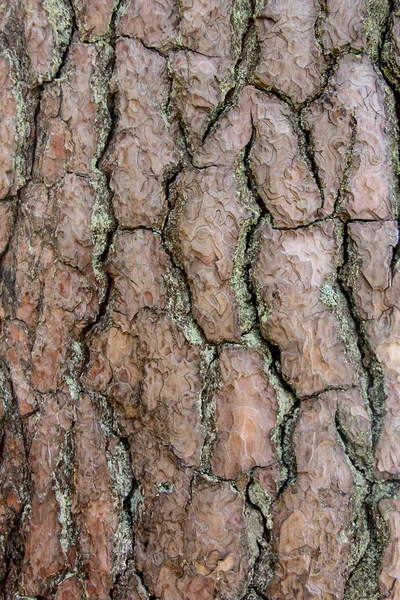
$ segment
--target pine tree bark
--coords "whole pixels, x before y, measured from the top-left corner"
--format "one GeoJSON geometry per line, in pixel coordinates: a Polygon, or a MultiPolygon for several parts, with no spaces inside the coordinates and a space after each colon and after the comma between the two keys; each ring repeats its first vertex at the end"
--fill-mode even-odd
{"type": "Polygon", "coordinates": [[[309,600],[400,600],[400,268],[398,218],[400,79],[400,6],[387,0],[70,0],[5,0],[0,5],[0,598],[50,600],[309,600]]]}

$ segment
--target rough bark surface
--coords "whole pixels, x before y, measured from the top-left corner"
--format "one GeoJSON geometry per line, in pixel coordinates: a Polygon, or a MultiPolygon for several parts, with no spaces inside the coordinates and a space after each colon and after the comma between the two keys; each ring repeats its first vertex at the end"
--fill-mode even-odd
{"type": "Polygon", "coordinates": [[[387,0],[2,0],[0,7],[0,600],[76,600],[400,600],[400,285],[399,220],[400,6],[387,0]]]}

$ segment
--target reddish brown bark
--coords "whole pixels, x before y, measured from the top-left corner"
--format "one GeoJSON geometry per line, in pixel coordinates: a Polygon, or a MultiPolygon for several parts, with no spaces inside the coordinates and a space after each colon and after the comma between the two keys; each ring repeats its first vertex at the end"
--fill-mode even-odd
{"type": "Polygon", "coordinates": [[[400,273],[398,217],[399,193],[400,9],[387,0],[3,0],[0,8],[0,600],[31,598],[38,600],[357,600],[400,599],[400,273]]]}

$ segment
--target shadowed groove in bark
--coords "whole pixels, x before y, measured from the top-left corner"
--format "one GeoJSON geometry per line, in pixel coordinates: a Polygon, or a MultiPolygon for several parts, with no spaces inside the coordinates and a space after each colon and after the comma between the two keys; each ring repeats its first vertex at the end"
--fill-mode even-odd
{"type": "MultiPolygon", "coordinates": [[[[29,471],[24,464],[19,464],[20,474],[19,472],[20,481],[15,482],[19,493],[20,511],[12,517],[11,527],[7,538],[1,540],[0,550],[2,557],[3,564],[0,570],[0,585],[4,585],[4,589],[10,588],[19,576],[19,572],[23,557],[24,547],[21,526],[28,517],[29,513],[29,504],[32,491],[32,483],[29,471]]],[[[0,401],[3,406],[3,414],[0,423],[0,463],[1,467],[0,474],[0,490],[5,493],[5,486],[7,479],[7,458],[12,456],[12,441],[9,437],[18,437],[23,446],[23,451],[25,455],[25,462],[28,455],[28,450],[23,428],[22,420],[14,417],[17,413],[17,401],[13,390],[9,372],[5,363],[1,359],[0,364],[0,401]]]]}
{"type": "Polygon", "coordinates": [[[378,585],[378,577],[381,566],[383,554],[387,543],[388,536],[387,525],[382,517],[378,515],[378,502],[383,499],[399,497],[399,481],[394,482],[385,482],[385,484],[373,483],[368,484],[368,492],[364,503],[367,525],[370,539],[365,552],[356,565],[347,582],[344,594],[344,600],[378,600],[382,597],[378,585]]]}
{"type": "Polygon", "coordinates": [[[252,330],[265,347],[265,359],[270,362],[269,367],[273,373],[282,389],[293,398],[292,406],[287,414],[282,415],[282,421],[278,427],[283,462],[288,471],[287,479],[283,486],[288,485],[291,480],[295,477],[295,462],[289,452],[288,445],[285,441],[289,435],[286,430],[288,422],[291,420],[299,405],[299,401],[293,389],[283,377],[279,367],[280,363],[280,352],[279,347],[266,340],[261,332],[260,321],[258,313],[259,300],[257,296],[257,292],[253,283],[252,268],[258,252],[259,242],[259,238],[263,221],[271,218],[270,214],[262,200],[257,193],[257,188],[253,178],[249,163],[249,155],[254,142],[255,129],[252,123],[252,135],[250,140],[244,150],[243,157],[244,170],[247,183],[247,187],[260,212],[258,220],[252,226],[247,233],[246,239],[245,260],[245,272],[244,276],[248,291],[251,299],[251,303],[255,311],[255,321],[252,330]]]}
{"type": "MultiPolygon", "coordinates": [[[[394,0],[389,0],[389,14],[384,32],[379,49],[379,65],[383,76],[388,87],[393,95],[395,115],[396,120],[395,125],[398,136],[400,132],[400,90],[398,77],[398,73],[393,72],[390,62],[391,58],[388,51],[385,57],[385,46],[389,46],[391,41],[389,37],[390,33],[390,26],[395,14],[396,4],[394,0]]],[[[393,249],[393,255],[391,265],[391,272],[393,277],[400,259],[400,219],[398,218],[398,225],[399,239],[396,246],[393,249]]],[[[397,196],[397,216],[400,217],[400,169],[399,158],[397,157],[397,196]]]]}
{"type": "Polygon", "coordinates": [[[219,104],[214,110],[210,116],[208,125],[202,140],[203,143],[212,131],[214,131],[220,120],[232,107],[236,105],[239,94],[249,79],[249,76],[254,68],[257,61],[257,38],[254,23],[254,17],[250,15],[247,28],[242,39],[242,48],[240,56],[235,65],[233,80],[233,85],[219,104]]]}
{"type": "Polygon", "coordinates": [[[343,265],[338,270],[338,275],[337,282],[345,299],[350,312],[353,324],[357,333],[357,343],[364,367],[363,372],[367,386],[367,391],[369,403],[372,415],[372,425],[373,447],[375,447],[380,435],[384,417],[384,412],[385,408],[384,403],[386,396],[383,384],[383,377],[381,367],[377,358],[371,347],[366,334],[364,325],[358,317],[356,308],[353,303],[349,289],[346,282],[346,277],[347,271],[351,263],[350,256],[350,246],[351,242],[349,237],[347,223],[344,230],[343,246],[344,256],[343,265]]]}

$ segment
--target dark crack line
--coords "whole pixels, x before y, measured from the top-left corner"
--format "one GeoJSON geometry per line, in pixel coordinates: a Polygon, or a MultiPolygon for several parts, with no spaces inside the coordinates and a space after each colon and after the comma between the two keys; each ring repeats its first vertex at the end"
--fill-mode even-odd
{"type": "MultiPolygon", "coordinates": [[[[17,568],[18,577],[25,552],[24,538],[21,534],[21,528],[27,509],[29,509],[34,487],[31,474],[27,467],[28,463],[29,451],[24,430],[23,424],[19,416],[18,403],[15,393],[9,369],[5,360],[0,359],[0,371],[5,384],[0,393],[4,397],[8,396],[8,402],[4,401],[5,414],[2,420],[21,440],[24,452],[24,463],[22,466],[23,471],[20,490],[21,508],[19,513],[15,514],[9,531],[5,548],[5,565],[4,574],[0,581],[6,585],[11,573],[13,567],[17,568]]],[[[2,431],[2,435],[0,443],[0,465],[3,465],[6,436],[3,423],[0,423],[2,431]]]]}
{"type": "Polygon", "coordinates": [[[357,309],[354,305],[352,295],[352,290],[348,286],[346,280],[346,271],[351,265],[351,261],[349,250],[350,239],[347,224],[344,229],[343,244],[343,264],[338,266],[338,272],[336,281],[340,291],[346,303],[353,324],[357,339],[357,345],[361,357],[363,372],[367,385],[367,393],[371,415],[372,422],[371,427],[372,431],[373,449],[375,448],[379,438],[384,416],[377,406],[372,396],[373,390],[381,396],[385,395],[382,377],[374,374],[371,365],[380,363],[369,342],[362,319],[357,315],[357,309]]]}
{"type": "Polygon", "coordinates": [[[315,182],[317,185],[321,198],[321,210],[325,207],[326,202],[323,183],[321,179],[317,162],[315,156],[315,152],[312,132],[303,121],[302,112],[297,120],[297,125],[303,135],[304,141],[298,135],[300,150],[303,150],[303,155],[315,182]]]}
{"type": "Polygon", "coordinates": [[[242,46],[240,54],[234,67],[234,71],[232,87],[228,91],[214,110],[202,139],[202,145],[208,137],[216,128],[222,117],[227,114],[232,107],[236,106],[240,92],[243,88],[248,80],[249,73],[254,65],[254,57],[251,51],[254,44],[256,33],[254,21],[254,17],[250,15],[247,28],[242,38],[242,46]],[[243,73],[240,72],[244,65],[243,73]]]}

